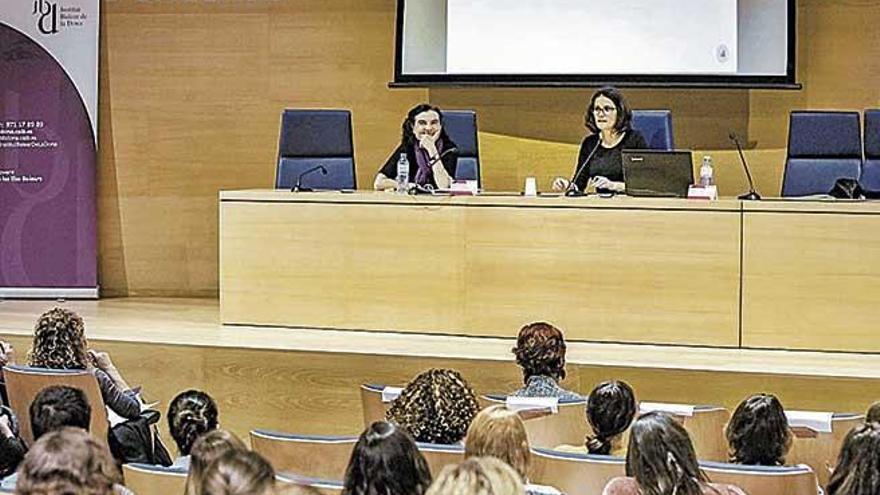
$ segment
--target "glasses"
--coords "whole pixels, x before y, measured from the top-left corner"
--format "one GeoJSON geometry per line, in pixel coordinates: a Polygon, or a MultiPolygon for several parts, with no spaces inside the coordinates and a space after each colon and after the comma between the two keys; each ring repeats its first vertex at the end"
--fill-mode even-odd
{"type": "Polygon", "coordinates": [[[606,106],[602,107],[598,106],[595,106],[593,110],[594,114],[600,114],[607,115],[613,113],[617,111],[617,108],[613,106],[606,106]]]}

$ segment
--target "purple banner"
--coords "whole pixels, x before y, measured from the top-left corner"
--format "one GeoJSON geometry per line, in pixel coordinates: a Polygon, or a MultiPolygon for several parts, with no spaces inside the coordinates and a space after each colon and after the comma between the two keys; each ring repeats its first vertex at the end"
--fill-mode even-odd
{"type": "MultiPolygon", "coordinates": [[[[0,15],[0,155],[0,297],[97,297],[96,219],[95,203],[96,145],[93,122],[79,89],[55,56],[30,36],[3,22],[0,15]]],[[[42,19],[45,28],[47,16],[35,15],[35,25],[42,19]]],[[[33,3],[34,14],[41,14],[38,9],[39,0],[33,3]]]]}

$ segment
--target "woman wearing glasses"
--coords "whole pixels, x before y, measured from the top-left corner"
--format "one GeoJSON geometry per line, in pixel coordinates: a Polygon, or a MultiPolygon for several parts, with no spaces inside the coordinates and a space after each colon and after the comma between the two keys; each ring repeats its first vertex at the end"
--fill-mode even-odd
{"type": "Polygon", "coordinates": [[[585,191],[589,188],[595,188],[597,192],[624,192],[622,159],[621,150],[626,149],[643,149],[647,147],[644,137],[631,127],[632,112],[622,94],[616,88],[606,87],[599,90],[592,96],[584,117],[585,125],[591,134],[582,141],[575,168],[576,172],[583,167],[574,179],[573,185],[566,179],[559,177],[553,180],[553,188],[561,191],[575,188],[579,191],[585,191]]]}

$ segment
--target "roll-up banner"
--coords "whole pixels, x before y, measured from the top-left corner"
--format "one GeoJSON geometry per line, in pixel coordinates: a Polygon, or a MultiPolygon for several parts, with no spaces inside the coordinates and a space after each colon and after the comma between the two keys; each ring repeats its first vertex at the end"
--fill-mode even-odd
{"type": "Polygon", "coordinates": [[[99,13],[100,0],[0,0],[0,298],[94,298],[98,296],[96,238],[96,187],[99,13]]]}

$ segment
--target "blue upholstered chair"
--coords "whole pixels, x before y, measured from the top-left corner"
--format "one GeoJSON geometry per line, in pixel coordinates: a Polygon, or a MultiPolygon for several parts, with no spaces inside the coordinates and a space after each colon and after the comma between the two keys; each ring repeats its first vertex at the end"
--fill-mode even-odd
{"type": "Polygon", "coordinates": [[[476,113],[470,110],[443,110],[443,123],[444,129],[451,139],[456,143],[459,157],[456,169],[455,179],[462,180],[478,180],[478,185],[482,186],[481,179],[476,113]]]}
{"type": "Polygon", "coordinates": [[[783,177],[782,196],[800,196],[828,193],[839,178],[859,179],[862,160],[859,114],[855,112],[821,111],[799,111],[791,113],[790,117],[787,160],[783,177]]]}
{"type": "Polygon", "coordinates": [[[647,144],[649,149],[662,150],[674,150],[674,140],[671,111],[667,110],[633,110],[632,127],[643,135],[647,144]]]}
{"type": "Polygon", "coordinates": [[[312,110],[286,109],[282,114],[275,188],[293,188],[300,174],[316,165],[323,165],[327,171],[326,175],[319,172],[312,173],[303,178],[301,186],[316,189],[356,189],[356,180],[352,136],[351,112],[344,110],[312,110]]]}
{"type": "Polygon", "coordinates": [[[863,166],[860,181],[864,189],[872,191],[880,191],[880,109],[872,109],[864,111],[864,156],[865,160],[863,166]]]}

